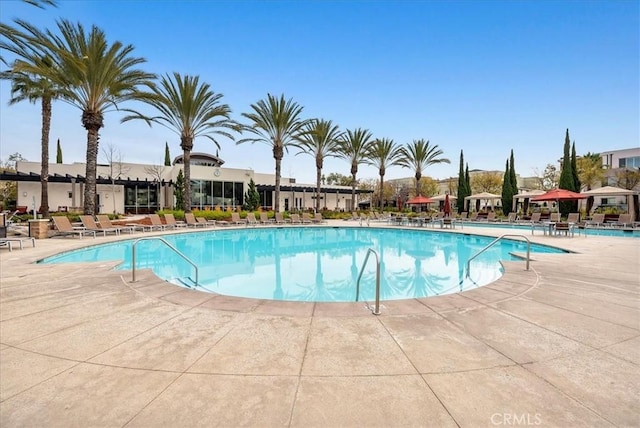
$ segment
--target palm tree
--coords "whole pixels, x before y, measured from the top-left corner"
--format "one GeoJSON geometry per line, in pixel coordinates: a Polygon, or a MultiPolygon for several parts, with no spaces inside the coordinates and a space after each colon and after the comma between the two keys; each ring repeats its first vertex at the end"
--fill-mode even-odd
{"type": "Polygon", "coordinates": [[[294,145],[302,151],[297,154],[303,153],[307,153],[315,158],[317,172],[316,177],[316,200],[315,208],[316,212],[320,212],[320,196],[322,180],[322,171],[324,159],[328,157],[336,157],[339,141],[342,136],[338,126],[333,124],[331,120],[313,119],[304,128],[303,132],[294,145]]]}
{"type": "Polygon", "coordinates": [[[253,112],[245,113],[241,115],[251,121],[250,125],[243,126],[242,130],[255,134],[258,137],[241,139],[236,144],[261,142],[271,145],[275,162],[275,193],[274,210],[279,213],[280,200],[281,162],[283,158],[285,148],[292,145],[302,132],[307,122],[300,117],[303,107],[290,99],[286,101],[283,94],[278,98],[268,93],[266,100],[261,100],[251,106],[253,112]]]}
{"type": "MultiPolygon", "coordinates": [[[[577,159],[577,168],[580,181],[586,186],[586,190],[591,190],[593,185],[601,182],[604,176],[604,171],[602,167],[602,159],[599,153],[588,153],[577,159]]],[[[590,212],[594,202],[593,196],[587,197],[587,213],[590,212]]]]}
{"type": "MultiPolygon", "coordinates": [[[[125,45],[117,41],[109,46],[105,33],[96,26],[92,26],[91,31],[87,33],[81,24],[74,24],[67,20],[62,20],[57,23],[60,36],[49,30],[42,33],[34,29],[34,33],[27,37],[28,41],[39,45],[48,52],[52,53],[52,66],[49,71],[41,77],[50,79],[60,90],[60,99],[82,110],[81,123],[87,131],[86,178],[84,194],[84,213],[90,215],[96,214],[96,178],[99,132],[104,125],[104,114],[112,109],[117,109],[119,103],[138,98],[138,87],[150,81],[155,76],[134,67],[146,61],[142,58],[132,56],[133,45],[125,45]]],[[[31,68],[23,64],[16,71],[27,73],[33,72],[31,68]]]]}
{"type": "Polygon", "coordinates": [[[210,89],[210,85],[199,81],[199,76],[182,76],[174,71],[173,78],[169,74],[162,76],[158,86],[152,83],[148,83],[149,91],[141,94],[141,100],[151,106],[160,113],[156,117],[147,117],[137,112],[130,110],[133,114],[122,119],[123,122],[134,119],[146,120],[148,124],[157,123],[165,127],[179,135],[183,151],[184,173],[184,179],[185,187],[184,191],[183,208],[185,212],[191,212],[190,153],[192,151],[195,138],[201,136],[209,139],[220,149],[220,145],[214,135],[222,135],[234,141],[233,137],[226,129],[239,130],[239,125],[230,119],[231,109],[227,104],[221,104],[220,99],[224,96],[210,89]]]}
{"type": "Polygon", "coordinates": [[[368,148],[372,142],[372,135],[369,130],[358,128],[354,130],[348,130],[339,141],[337,156],[347,160],[351,165],[351,170],[350,170],[352,177],[351,181],[352,191],[352,211],[354,211],[356,207],[355,192],[357,182],[356,178],[359,164],[364,162],[368,148]]]}
{"type": "Polygon", "coordinates": [[[430,165],[440,163],[450,163],[449,159],[441,157],[443,153],[436,145],[430,146],[429,140],[419,139],[406,146],[401,148],[401,155],[397,165],[407,168],[411,168],[415,171],[416,189],[416,195],[420,195],[420,181],[424,170],[430,165]]]}
{"type": "Polygon", "coordinates": [[[380,210],[382,210],[383,204],[383,196],[384,176],[388,167],[400,164],[401,150],[402,148],[391,139],[385,139],[376,139],[369,147],[364,162],[367,164],[378,168],[380,179],[380,210]]]}
{"type": "Polygon", "coordinates": [[[3,25],[0,30],[7,39],[0,42],[0,49],[5,49],[17,56],[11,69],[0,73],[0,78],[12,81],[11,97],[9,101],[9,106],[25,100],[35,104],[40,99],[42,124],[41,131],[41,171],[40,175],[41,191],[40,212],[45,219],[49,217],[48,189],[49,161],[49,140],[52,112],[52,103],[59,95],[58,87],[46,74],[51,74],[53,65],[51,53],[47,52],[39,43],[34,43],[35,39],[40,39],[42,35],[39,31],[22,21],[17,21],[20,30],[3,25]]]}

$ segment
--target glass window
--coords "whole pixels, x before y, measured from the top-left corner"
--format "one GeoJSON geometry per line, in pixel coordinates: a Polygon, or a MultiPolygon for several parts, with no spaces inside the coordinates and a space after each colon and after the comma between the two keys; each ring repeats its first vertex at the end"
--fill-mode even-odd
{"type": "Polygon", "coordinates": [[[244,193],[244,183],[240,182],[235,182],[234,185],[234,199],[235,205],[240,205],[240,207],[243,203],[244,193]]]}
{"type": "Polygon", "coordinates": [[[228,206],[232,206],[233,205],[234,193],[234,189],[233,182],[224,182],[223,185],[223,193],[225,208],[228,206]]]}

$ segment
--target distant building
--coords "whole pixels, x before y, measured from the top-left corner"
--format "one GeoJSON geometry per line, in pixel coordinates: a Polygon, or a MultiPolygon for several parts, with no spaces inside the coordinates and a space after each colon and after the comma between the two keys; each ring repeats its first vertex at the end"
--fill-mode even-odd
{"type": "MultiPolygon", "coordinates": [[[[183,156],[177,156],[171,166],[120,163],[114,167],[100,163],[97,168],[97,188],[96,205],[100,213],[148,213],[175,206],[174,187],[178,174],[183,165],[183,156]]],[[[275,175],[254,172],[251,168],[223,168],[224,161],[217,156],[193,152],[190,157],[192,208],[204,210],[218,208],[235,210],[241,207],[251,179],[253,179],[259,194],[262,208],[268,210],[273,209],[275,193],[275,175]]],[[[320,194],[316,195],[316,184],[298,184],[293,177],[281,177],[280,196],[280,210],[314,210],[316,197],[321,198],[321,209],[349,211],[354,205],[352,201],[352,190],[350,186],[322,185],[320,194]]],[[[84,163],[63,164],[51,163],[49,167],[49,181],[48,190],[50,211],[82,211],[86,167],[84,163]]],[[[41,166],[39,162],[19,161],[16,166],[17,173],[3,173],[0,179],[4,181],[16,181],[18,185],[17,205],[39,210],[41,194],[40,175],[41,166]]],[[[356,197],[369,191],[356,189],[356,197]]]]}

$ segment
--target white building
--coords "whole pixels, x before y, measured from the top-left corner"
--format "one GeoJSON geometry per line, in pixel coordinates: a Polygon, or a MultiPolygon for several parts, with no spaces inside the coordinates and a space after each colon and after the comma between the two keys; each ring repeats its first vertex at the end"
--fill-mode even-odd
{"type": "MultiPolygon", "coordinates": [[[[179,173],[183,165],[182,156],[177,156],[171,166],[148,165],[127,163],[99,164],[97,168],[96,205],[100,213],[148,213],[175,206],[174,187],[179,173]]],[[[221,158],[205,153],[191,153],[191,188],[193,209],[236,209],[241,206],[252,178],[260,197],[262,209],[273,210],[275,193],[275,174],[256,173],[251,169],[226,168],[221,158]]],[[[316,195],[316,184],[298,184],[294,178],[281,177],[280,196],[280,210],[314,210],[316,196],[321,199],[321,209],[350,211],[353,204],[351,186],[322,185],[320,195],[316,195]]],[[[85,163],[61,164],[49,164],[48,198],[50,211],[83,211],[85,163]]],[[[27,207],[28,211],[39,210],[41,195],[40,173],[41,167],[39,162],[19,162],[16,166],[17,174],[2,173],[2,180],[18,182],[17,206],[27,207]]],[[[356,189],[356,199],[358,194],[369,192],[356,189]]]]}

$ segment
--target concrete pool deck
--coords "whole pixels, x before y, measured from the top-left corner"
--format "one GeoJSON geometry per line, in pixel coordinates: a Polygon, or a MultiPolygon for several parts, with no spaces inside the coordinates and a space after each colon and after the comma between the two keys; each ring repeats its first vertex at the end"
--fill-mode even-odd
{"type": "MultiPolygon", "coordinates": [[[[32,262],[61,251],[111,241],[118,238],[57,238],[37,241],[37,247],[0,251],[0,426],[94,427],[237,426],[343,427],[448,426],[554,426],[567,427],[640,426],[640,240],[631,238],[534,236],[524,231],[532,241],[573,250],[575,254],[534,254],[530,271],[524,271],[524,262],[505,262],[505,276],[491,285],[463,293],[429,298],[382,302],[382,316],[373,316],[362,303],[320,304],[232,298],[183,289],[161,281],[148,271],[140,271],[137,283],[131,283],[130,271],[110,271],[110,263],[38,265],[32,262]]],[[[497,236],[506,230],[474,227],[463,232],[497,236]]]]}

